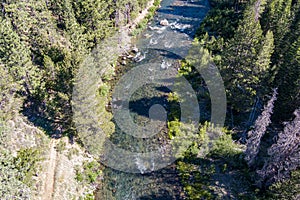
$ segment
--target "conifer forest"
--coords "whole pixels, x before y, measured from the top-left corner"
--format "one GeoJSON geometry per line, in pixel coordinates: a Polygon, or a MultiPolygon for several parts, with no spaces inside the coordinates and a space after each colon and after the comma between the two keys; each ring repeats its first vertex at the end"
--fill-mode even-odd
{"type": "Polygon", "coordinates": [[[300,200],[300,2],[296,0],[1,0],[0,9],[0,200],[9,200],[194,200],[300,200]]]}

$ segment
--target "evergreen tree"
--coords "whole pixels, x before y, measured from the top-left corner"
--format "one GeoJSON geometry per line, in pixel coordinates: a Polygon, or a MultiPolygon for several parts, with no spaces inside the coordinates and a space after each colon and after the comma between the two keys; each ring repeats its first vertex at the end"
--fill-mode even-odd
{"type": "Polygon", "coordinates": [[[265,72],[267,72],[270,66],[271,62],[271,56],[274,51],[274,38],[273,33],[272,31],[268,31],[266,34],[265,39],[264,37],[263,45],[260,52],[259,51],[258,57],[256,61],[256,68],[260,71],[256,72],[262,76],[260,77],[263,77],[265,72]]]}
{"type": "Polygon", "coordinates": [[[29,50],[19,36],[13,29],[12,25],[9,19],[2,19],[0,25],[0,30],[1,34],[0,39],[0,59],[6,69],[17,83],[24,86],[23,88],[17,88],[27,93],[28,95],[32,93],[36,87],[40,84],[40,78],[37,67],[32,64],[30,57],[30,52],[29,50]]]}
{"type": "Polygon", "coordinates": [[[278,67],[278,72],[275,79],[274,84],[278,86],[279,95],[278,99],[279,101],[275,105],[275,115],[277,120],[287,120],[292,118],[292,112],[300,106],[300,33],[300,13],[295,18],[288,37],[286,43],[283,48],[285,52],[282,56],[280,65],[278,67]]]}
{"type": "Polygon", "coordinates": [[[222,54],[223,59],[221,71],[227,89],[229,102],[235,110],[240,111],[244,109],[245,112],[253,103],[254,97],[256,96],[260,86],[262,78],[264,77],[270,62],[269,58],[273,51],[273,42],[272,33],[268,32],[265,38],[264,38],[260,23],[259,18],[264,9],[265,1],[261,0],[251,3],[249,7],[245,11],[243,20],[241,21],[233,39],[229,41],[229,43],[225,50],[223,56],[222,54]]]}
{"type": "Polygon", "coordinates": [[[270,30],[274,33],[275,37],[276,45],[279,45],[282,41],[282,40],[289,31],[289,27],[291,23],[292,17],[292,9],[291,11],[292,5],[292,0],[271,0],[273,1],[269,1],[266,7],[266,11],[263,15],[262,19],[262,23],[265,30],[270,30]]]}
{"type": "Polygon", "coordinates": [[[72,97],[72,108],[74,113],[73,118],[78,131],[78,135],[84,146],[90,153],[99,156],[103,150],[103,144],[108,136],[114,132],[114,124],[112,121],[112,114],[106,110],[106,106],[109,100],[107,94],[108,87],[105,82],[111,78],[113,71],[112,65],[118,57],[120,50],[117,44],[119,38],[117,37],[110,37],[104,40],[85,60],[80,66],[74,82],[75,86],[72,97]]]}
{"type": "Polygon", "coordinates": [[[21,86],[17,83],[15,82],[13,78],[8,71],[0,61],[0,92],[1,90],[0,97],[0,119],[3,120],[8,120],[12,118],[15,114],[19,112],[21,104],[21,100],[20,99],[16,97],[16,93],[21,86]]]}
{"type": "Polygon", "coordinates": [[[84,26],[86,29],[88,37],[89,35],[89,40],[94,42],[94,44],[97,44],[102,39],[107,36],[111,35],[111,27],[113,27],[113,22],[112,24],[111,16],[113,12],[112,6],[113,4],[111,0],[110,1],[98,0],[79,0],[73,2],[75,10],[76,17],[80,24],[84,26]]]}

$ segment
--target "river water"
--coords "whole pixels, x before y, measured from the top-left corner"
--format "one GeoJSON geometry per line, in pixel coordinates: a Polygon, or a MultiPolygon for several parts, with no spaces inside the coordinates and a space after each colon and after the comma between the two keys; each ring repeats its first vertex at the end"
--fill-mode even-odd
{"type": "MultiPolygon", "coordinates": [[[[138,50],[135,54],[132,62],[126,61],[126,69],[131,69],[137,66],[156,63],[162,70],[171,67],[175,68],[178,67],[178,61],[187,55],[197,29],[209,10],[209,5],[207,0],[163,0],[161,3],[161,8],[157,11],[153,20],[148,24],[147,28],[140,36],[135,39],[134,43],[138,50]],[[162,20],[166,25],[161,25],[162,20]]],[[[133,164],[138,169],[137,173],[128,173],[119,171],[108,167],[103,170],[103,178],[96,191],[96,199],[103,200],[110,200],[159,199],[163,200],[174,199],[186,199],[174,163],[168,166],[158,170],[154,170],[157,161],[152,161],[151,166],[144,164],[142,160],[137,157],[133,164]]],[[[161,105],[169,114],[172,109],[167,100],[167,96],[170,91],[167,87],[155,84],[147,84],[135,91],[130,100],[129,104],[131,115],[135,123],[141,126],[149,122],[149,109],[154,105],[161,105]]],[[[121,128],[116,125],[116,130],[110,139],[115,145],[124,149],[134,152],[148,152],[152,150],[157,146],[163,146],[168,143],[167,128],[164,124],[156,135],[150,138],[136,138],[126,135],[121,128]]],[[[156,117],[160,118],[163,113],[159,113],[156,117]]],[[[118,163],[121,165],[127,163],[118,163]]]]}

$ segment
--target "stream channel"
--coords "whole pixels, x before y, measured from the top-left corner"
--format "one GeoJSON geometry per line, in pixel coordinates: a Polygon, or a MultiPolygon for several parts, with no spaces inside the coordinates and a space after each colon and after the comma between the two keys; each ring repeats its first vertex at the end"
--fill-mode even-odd
{"type": "MultiPolygon", "coordinates": [[[[187,55],[197,29],[209,10],[209,5],[208,0],[162,0],[161,6],[157,11],[152,21],[148,24],[146,29],[137,37],[133,43],[138,49],[131,61],[126,60],[122,70],[124,74],[131,69],[137,66],[157,63],[155,64],[162,70],[169,68],[178,68],[179,61],[187,55]]],[[[175,199],[186,199],[179,177],[177,173],[175,164],[171,164],[161,169],[154,169],[158,162],[153,160],[152,165],[145,165],[142,160],[137,157],[133,163],[139,171],[138,173],[127,173],[107,167],[103,170],[103,178],[96,191],[96,199],[103,200],[133,200],[137,199],[141,200],[152,199],[168,200],[175,199]]],[[[166,124],[166,119],[160,119],[164,114],[168,114],[171,108],[167,100],[167,96],[170,91],[168,88],[157,84],[146,84],[135,91],[131,97],[129,102],[130,114],[135,123],[142,126],[149,122],[149,109],[154,105],[161,105],[166,111],[166,113],[154,112],[154,116],[161,120],[166,124]]],[[[118,147],[134,152],[148,152],[154,149],[157,145],[161,147],[168,144],[167,128],[165,124],[154,136],[147,138],[136,138],[121,131],[121,128],[116,125],[116,131],[109,139],[118,147]]]]}

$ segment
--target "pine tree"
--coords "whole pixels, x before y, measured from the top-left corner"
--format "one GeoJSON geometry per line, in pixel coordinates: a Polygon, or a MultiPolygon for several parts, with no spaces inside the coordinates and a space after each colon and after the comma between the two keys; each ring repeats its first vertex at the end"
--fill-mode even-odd
{"type": "Polygon", "coordinates": [[[278,86],[279,96],[278,98],[279,102],[275,104],[275,113],[276,119],[280,121],[292,119],[292,114],[295,109],[299,108],[300,104],[300,13],[295,18],[293,23],[291,27],[291,32],[290,32],[285,45],[281,48],[285,51],[282,56],[280,65],[278,65],[278,72],[275,79],[274,84],[278,86]]]}
{"type": "Polygon", "coordinates": [[[84,26],[86,29],[87,33],[89,36],[89,40],[94,42],[95,45],[99,42],[105,37],[110,35],[112,31],[113,23],[111,19],[111,16],[113,12],[112,6],[113,4],[111,0],[110,1],[98,0],[78,0],[80,1],[73,2],[75,10],[76,17],[80,24],[84,26]]]}
{"type": "Polygon", "coordinates": [[[109,79],[112,75],[113,70],[112,66],[118,57],[120,50],[117,44],[118,40],[117,36],[114,37],[110,37],[104,40],[98,46],[85,60],[80,66],[74,82],[74,89],[72,97],[72,109],[74,113],[73,118],[78,131],[78,135],[84,146],[90,153],[99,156],[103,150],[103,145],[107,137],[114,132],[114,124],[111,120],[113,115],[105,109],[108,102],[108,96],[101,94],[101,88],[107,87],[104,81],[109,79]]]}
{"type": "Polygon", "coordinates": [[[268,31],[266,34],[265,39],[264,37],[263,45],[260,52],[259,51],[258,57],[256,61],[256,69],[258,70],[256,73],[263,77],[265,72],[269,69],[271,62],[271,56],[274,51],[274,38],[273,33],[272,31],[268,31]]]}
{"type": "MultiPolygon", "coordinates": [[[[269,1],[266,7],[266,12],[263,13],[262,22],[264,31],[268,30],[274,32],[274,52],[271,58],[272,64],[272,69],[269,70],[268,73],[267,83],[272,83],[276,77],[276,74],[280,68],[283,64],[286,51],[288,51],[292,42],[290,41],[289,36],[291,32],[291,27],[293,20],[295,16],[293,5],[293,1],[291,0],[283,1],[285,0],[272,0],[274,1],[269,1]]],[[[278,83],[274,83],[272,87],[278,87],[278,83]]],[[[279,99],[282,94],[279,87],[279,99]]]]}
{"type": "Polygon", "coordinates": [[[19,112],[21,105],[21,99],[17,98],[16,92],[22,87],[21,85],[14,81],[13,77],[12,77],[8,71],[0,61],[0,119],[4,120],[8,120],[12,118],[15,114],[19,112]]]}
{"type": "Polygon", "coordinates": [[[0,25],[0,30],[1,34],[0,39],[0,59],[6,69],[17,83],[24,86],[22,90],[28,94],[28,95],[35,91],[34,90],[39,84],[40,78],[37,67],[32,64],[30,57],[30,52],[29,50],[19,36],[13,29],[11,22],[7,19],[2,19],[0,25]]]}
{"type": "Polygon", "coordinates": [[[221,72],[224,79],[225,85],[228,91],[228,96],[229,102],[235,109],[239,111],[248,107],[248,109],[253,102],[254,96],[257,95],[257,88],[259,87],[262,75],[264,75],[270,62],[268,60],[272,52],[272,34],[270,33],[264,38],[260,23],[259,18],[264,9],[265,1],[257,1],[251,4],[245,11],[243,20],[241,21],[233,39],[229,41],[229,43],[224,52],[221,72]]]}
{"type": "Polygon", "coordinates": [[[292,15],[292,9],[291,11],[292,5],[292,0],[271,0],[273,1],[269,1],[266,7],[266,11],[263,15],[262,19],[262,23],[265,30],[270,30],[274,33],[275,37],[276,45],[279,45],[284,37],[289,31],[289,26],[291,25],[292,15]]]}

